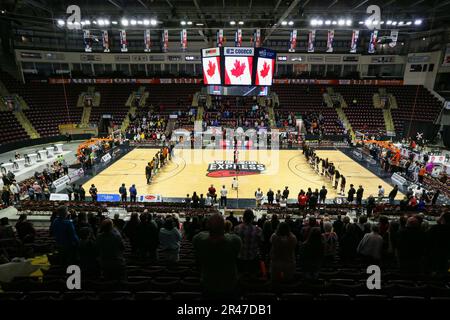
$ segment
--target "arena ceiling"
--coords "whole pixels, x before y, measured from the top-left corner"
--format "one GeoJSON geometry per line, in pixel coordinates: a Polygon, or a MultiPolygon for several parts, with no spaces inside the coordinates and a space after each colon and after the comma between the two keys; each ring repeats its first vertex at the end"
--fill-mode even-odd
{"type": "MultiPolygon", "coordinates": [[[[77,1],[53,0],[3,0],[1,7],[2,13],[0,17],[13,22],[13,27],[33,28],[39,31],[56,27],[56,21],[67,18],[66,9],[69,5],[78,5],[81,9],[82,18],[93,20],[103,18],[109,21],[119,21],[117,28],[119,28],[121,19],[155,19],[159,22],[154,28],[166,28],[173,29],[177,28],[198,29],[198,35],[205,37],[214,34],[219,27],[227,30],[239,28],[246,29],[261,28],[263,39],[276,35],[285,35],[287,30],[294,28],[302,29],[311,28],[312,19],[330,20],[344,19],[353,21],[351,25],[341,28],[364,28],[361,24],[369,15],[366,10],[369,5],[377,5],[381,8],[381,20],[413,21],[422,20],[421,25],[410,24],[397,28],[406,32],[412,32],[446,28],[450,22],[450,0],[320,0],[158,0],[81,0],[77,1]]],[[[384,25],[378,29],[391,29],[391,26],[384,25]]],[[[136,24],[136,28],[143,27],[136,24]]],[[[330,28],[324,25],[323,28],[330,28]]]]}

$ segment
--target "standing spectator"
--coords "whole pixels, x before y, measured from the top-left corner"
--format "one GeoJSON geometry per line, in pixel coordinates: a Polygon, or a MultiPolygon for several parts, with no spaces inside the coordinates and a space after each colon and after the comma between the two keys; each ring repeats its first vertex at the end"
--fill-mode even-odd
{"type": "Polygon", "coordinates": [[[390,192],[388,196],[389,198],[389,202],[392,206],[395,202],[395,197],[397,196],[398,190],[398,185],[394,185],[394,187],[390,192]]]}
{"type": "Polygon", "coordinates": [[[79,191],[79,197],[80,201],[85,201],[85,194],[86,192],[82,185],[79,185],[78,189],[79,191]]]}
{"type": "Polygon", "coordinates": [[[140,222],[139,218],[138,213],[134,212],[130,214],[130,220],[125,224],[123,230],[123,234],[129,239],[131,247],[133,253],[136,253],[138,248],[137,247],[137,231],[139,227],[140,222]]]}
{"type": "Polygon", "coordinates": [[[273,193],[272,189],[269,188],[269,191],[267,193],[267,198],[269,205],[273,205],[274,197],[274,191],[273,193]]]}
{"type": "Polygon", "coordinates": [[[126,202],[127,200],[127,191],[126,187],[124,183],[122,183],[121,187],[119,189],[119,193],[121,197],[121,202],[126,202]]]}
{"type": "Polygon", "coordinates": [[[383,187],[380,184],[378,187],[378,200],[381,201],[382,201],[382,199],[384,196],[385,191],[383,187]]]}
{"type": "Polygon", "coordinates": [[[406,226],[398,232],[397,241],[397,253],[400,269],[405,272],[417,273],[422,271],[423,259],[425,251],[425,239],[419,223],[416,217],[411,217],[407,219],[406,226]]]}
{"type": "Polygon", "coordinates": [[[320,231],[320,228],[316,227],[311,229],[305,242],[302,243],[300,247],[300,263],[305,273],[306,278],[311,279],[317,279],[318,275],[323,262],[324,256],[324,247],[323,238],[320,231]]]}
{"type": "Polygon", "coordinates": [[[66,185],[66,191],[68,195],[69,199],[69,201],[72,201],[72,195],[74,191],[72,187],[68,182],[66,185]]]}
{"type": "Polygon", "coordinates": [[[20,202],[20,190],[21,190],[19,185],[18,184],[16,180],[13,180],[11,185],[10,188],[11,193],[13,196],[15,204],[20,202]]]}
{"type": "Polygon", "coordinates": [[[233,228],[239,224],[238,220],[234,215],[233,211],[230,211],[229,215],[226,219],[226,220],[231,222],[233,226],[233,228]]]}
{"type": "Polygon", "coordinates": [[[261,205],[263,198],[263,193],[261,189],[259,187],[256,192],[255,190],[255,198],[256,204],[256,208],[259,208],[261,205]]]}
{"type": "Polygon", "coordinates": [[[2,200],[5,207],[9,207],[10,205],[10,201],[11,193],[10,189],[8,185],[4,185],[2,191],[2,200]]]}
{"type": "Polygon", "coordinates": [[[130,196],[130,202],[136,202],[137,194],[137,190],[135,184],[131,184],[133,185],[129,188],[130,196]]]}
{"type": "Polygon", "coordinates": [[[222,216],[218,214],[213,214],[208,221],[208,227],[209,231],[203,231],[194,236],[193,241],[193,245],[195,249],[196,258],[200,266],[201,278],[205,298],[225,298],[229,299],[237,296],[238,275],[237,272],[237,258],[241,248],[241,239],[233,233],[225,233],[224,228],[225,224],[222,216]]]}
{"type": "Polygon", "coordinates": [[[93,202],[96,202],[97,200],[97,189],[94,184],[92,184],[89,190],[89,192],[91,196],[93,202]]]}
{"type": "Polygon", "coordinates": [[[35,200],[34,189],[30,184],[28,187],[27,185],[27,192],[30,199],[31,200],[33,200],[31,201],[35,200]]]}
{"type": "Polygon", "coordinates": [[[80,192],[79,187],[75,184],[72,185],[72,186],[74,194],[74,199],[75,201],[79,201],[80,199],[80,192]]]}
{"type": "Polygon", "coordinates": [[[238,189],[238,181],[236,177],[234,177],[232,183],[232,189],[237,191],[238,189]]]}
{"type": "Polygon", "coordinates": [[[174,222],[172,218],[168,217],[164,222],[163,226],[160,230],[159,235],[159,241],[161,252],[161,259],[170,262],[178,262],[179,258],[179,252],[181,244],[182,236],[179,230],[174,227],[174,222]]]}
{"type": "Polygon", "coordinates": [[[34,193],[36,200],[42,200],[42,189],[38,182],[36,180],[33,185],[34,193]]]}
{"type": "Polygon", "coordinates": [[[91,228],[84,228],[80,230],[79,235],[80,240],[79,245],[78,251],[79,255],[79,262],[80,268],[84,278],[91,278],[96,279],[100,274],[100,268],[98,262],[98,250],[93,233],[91,228]]]}
{"type": "Polygon", "coordinates": [[[280,201],[282,197],[281,191],[279,189],[276,194],[275,199],[278,205],[280,204],[280,201]]]}
{"type": "Polygon", "coordinates": [[[221,190],[220,191],[221,198],[220,199],[220,206],[225,207],[227,206],[227,194],[228,192],[226,188],[225,189],[225,185],[223,185],[221,190]]]}
{"type": "Polygon", "coordinates": [[[288,199],[290,191],[289,192],[288,186],[285,186],[285,188],[282,194],[282,196],[284,199],[288,199]]]}
{"type": "Polygon", "coordinates": [[[355,188],[354,188],[353,184],[350,184],[350,188],[348,192],[348,195],[347,200],[350,204],[351,203],[354,201],[354,196],[356,192],[355,188]]]}
{"type": "Polygon", "coordinates": [[[124,220],[120,218],[120,214],[118,213],[116,213],[115,215],[114,213],[114,217],[112,221],[113,221],[113,225],[118,231],[122,233],[123,228],[125,224],[125,222],[124,220]]]}
{"type": "Polygon", "coordinates": [[[205,206],[206,201],[205,200],[207,199],[205,199],[203,194],[200,194],[199,202],[199,206],[200,208],[204,208],[205,206]]]}
{"type": "Polygon", "coordinates": [[[321,203],[325,204],[327,193],[328,191],[325,186],[322,186],[322,187],[319,193],[319,203],[321,203]]]}
{"type": "Polygon", "coordinates": [[[51,234],[54,236],[58,250],[64,263],[67,264],[71,264],[75,262],[76,256],[76,252],[79,241],[78,235],[76,234],[75,227],[72,221],[68,217],[68,210],[67,206],[61,206],[56,209],[57,217],[53,222],[51,226],[51,234]]]}
{"type": "Polygon", "coordinates": [[[379,226],[373,223],[372,228],[372,233],[366,233],[360,242],[357,248],[357,252],[364,257],[368,264],[379,264],[382,256],[383,245],[384,241],[382,236],[379,233],[379,226]]]}
{"type": "Polygon", "coordinates": [[[363,204],[362,203],[363,196],[364,190],[362,186],[361,184],[356,192],[356,203],[359,205],[363,204]]]}
{"type": "Polygon", "coordinates": [[[423,183],[423,180],[426,173],[426,169],[425,166],[421,166],[418,173],[418,181],[419,183],[423,183]]]}
{"type": "Polygon", "coordinates": [[[198,208],[200,199],[195,191],[194,192],[192,198],[191,197],[192,203],[192,207],[194,208],[198,208]]]}
{"type": "Polygon", "coordinates": [[[428,260],[430,261],[430,265],[431,271],[440,275],[446,275],[448,271],[449,267],[450,253],[450,213],[447,212],[442,214],[438,220],[437,224],[431,227],[427,233],[427,247],[429,248],[428,255],[428,260]]]}
{"type": "Polygon", "coordinates": [[[103,276],[107,280],[113,280],[117,281],[126,279],[126,267],[124,255],[125,247],[123,240],[120,234],[113,226],[113,222],[109,219],[105,219],[101,224],[100,233],[97,239],[97,244],[99,252],[100,264],[103,276]]]}
{"type": "Polygon", "coordinates": [[[323,223],[324,234],[323,232],[324,244],[324,257],[326,262],[328,263],[332,263],[334,262],[338,247],[338,237],[337,233],[333,231],[333,226],[331,222],[327,221],[323,223]]]}
{"type": "Polygon", "coordinates": [[[140,223],[137,229],[137,245],[141,258],[146,259],[148,256],[151,261],[156,261],[157,257],[158,239],[158,228],[156,224],[152,219],[152,216],[145,212],[140,215],[140,223]]]}
{"type": "Polygon", "coordinates": [[[257,226],[253,225],[254,215],[252,209],[245,209],[243,216],[243,223],[242,223],[235,227],[234,232],[241,238],[242,242],[242,246],[240,252],[238,256],[238,264],[240,271],[244,273],[248,273],[254,276],[259,266],[258,254],[258,250],[262,239],[262,230],[257,226]]]}
{"type": "Polygon", "coordinates": [[[271,245],[271,278],[274,280],[291,280],[295,273],[295,252],[297,244],[297,239],[294,234],[290,230],[289,225],[285,222],[280,222],[275,233],[273,233],[270,239],[271,245]]]}

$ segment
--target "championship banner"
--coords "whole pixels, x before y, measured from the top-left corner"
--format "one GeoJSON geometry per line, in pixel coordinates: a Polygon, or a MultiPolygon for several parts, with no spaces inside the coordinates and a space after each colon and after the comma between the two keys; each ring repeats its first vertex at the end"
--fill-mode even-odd
{"type": "Polygon", "coordinates": [[[149,28],[144,31],[144,46],[145,44],[144,52],[151,52],[151,36],[149,28]]]}
{"type": "Polygon", "coordinates": [[[110,52],[110,45],[108,32],[107,30],[103,30],[102,33],[102,37],[104,52],[110,52]]]}
{"type": "Polygon", "coordinates": [[[357,51],[357,46],[359,35],[359,30],[353,30],[351,44],[350,53],[356,53],[357,51]]]}
{"type": "Polygon", "coordinates": [[[326,52],[328,53],[332,53],[333,51],[333,46],[334,34],[334,30],[328,30],[327,44],[327,48],[326,52]]]}
{"type": "Polygon", "coordinates": [[[254,39],[254,46],[256,47],[260,47],[261,43],[261,29],[257,29],[255,30],[254,39]]]}
{"type": "Polygon", "coordinates": [[[396,46],[398,38],[399,31],[397,30],[391,30],[391,34],[390,36],[392,40],[393,41],[389,43],[389,45],[392,49],[393,48],[396,46]]]}
{"type": "Polygon", "coordinates": [[[372,32],[371,33],[369,42],[368,53],[372,54],[375,53],[377,40],[378,30],[375,30],[372,32]]]}
{"type": "Polygon", "coordinates": [[[223,33],[223,29],[219,29],[217,32],[217,45],[218,47],[222,47],[223,45],[224,40],[223,33]]]}
{"type": "Polygon", "coordinates": [[[295,52],[296,45],[297,41],[297,30],[295,29],[291,31],[290,38],[290,45],[289,52],[295,52]]]}
{"type": "Polygon", "coordinates": [[[237,47],[241,47],[242,43],[242,29],[238,29],[235,34],[235,46],[237,47]]]}
{"type": "Polygon", "coordinates": [[[186,51],[187,47],[187,31],[186,29],[182,29],[180,33],[180,38],[181,48],[183,52],[186,51]]]}
{"type": "Polygon", "coordinates": [[[168,34],[168,30],[166,29],[164,29],[162,33],[162,50],[163,52],[167,52],[168,50],[168,42],[169,42],[168,38],[169,38],[168,34]]]}
{"type": "Polygon", "coordinates": [[[126,35],[126,31],[125,30],[121,30],[120,33],[120,38],[121,52],[128,52],[127,44],[128,44],[126,35]]]}
{"type": "Polygon", "coordinates": [[[92,39],[91,35],[90,30],[83,30],[83,34],[85,47],[85,52],[92,52],[92,39]]]}
{"type": "Polygon", "coordinates": [[[314,51],[315,34],[316,32],[315,30],[311,30],[309,31],[308,42],[308,47],[307,52],[309,53],[313,53],[314,51]]]}

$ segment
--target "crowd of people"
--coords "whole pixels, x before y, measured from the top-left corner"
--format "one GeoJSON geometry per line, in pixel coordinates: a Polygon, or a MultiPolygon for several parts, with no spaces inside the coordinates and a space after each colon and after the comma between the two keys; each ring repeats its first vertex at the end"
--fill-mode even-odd
{"type": "Polygon", "coordinates": [[[126,131],[126,135],[128,139],[135,141],[166,141],[165,131],[167,123],[167,117],[146,110],[140,110],[134,115],[129,115],[130,123],[126,131]]]}

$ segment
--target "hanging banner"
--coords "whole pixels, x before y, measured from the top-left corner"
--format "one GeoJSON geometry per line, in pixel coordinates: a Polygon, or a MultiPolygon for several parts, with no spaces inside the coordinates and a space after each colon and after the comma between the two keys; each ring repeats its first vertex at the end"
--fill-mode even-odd
{"type": "Polygon", "coordinates": [[[151,52],[151,36],[149,28],[144,31],[144,43],[145,49],[144,47],[144,52],[151,52]]]}
{"type": "Polygon", "coordinates": [[[375,53],[377,40],[378,30],[375,30],[371,32],[370,38],[369,42],[368,53],[372,54],[375,53]]]}
{"type": "Polygon", "coordinates": [[[353,30],[351,44],[350,53],[356,53],[357,51],[357,44],[359,36],[359,30],[353,30]]]}
{"type": "Polygon", "coordinates": [[[180,38],[181,48],[183,52],[186,51],[187,47],[187,31],[186,29],[182,29],[180,33],[180,38]]]}
{"type": "Polygon", "coordinates": [[[85,48],[85,52],[92,52],[92,39],[91,35],[90,30],[84,30],[83,33],[85,48]]]}
{"type": "Polygon", "coordinates": [[[126,34],[126,30],[121,30],[120,33],[120,38],[121,52],[127,52],[128,50],[127,46],[128,44],[126,34]]]}
{"type": "Polygon", "coordinates": [[[334,30],[328,30],[327,44],[327,48],[326,52],[328,53],[332,53],[333,51],[333,46],[334,34],[334,30]]]}
{"type": "Polygon", "coordinates": [[[257,29],[255,30],[254,41],[254,46],[256,47],[260,47],[261,43],[261,29],[257,29]]]}
{"type": "Polygon", "coordinates": [[[308,47],[307,52],[309,53],[313,53],[314,51],[315,34],[316,32],[315,30],[311,30],[309,31],[308,42],[308,47]]]}
{"type": "Polygon", "coordinates": [[[389,45],[392,49],[393,48],[396,46],[398,38],[399,31],[397,30],[391,30],[391,35],[390,35],[392,42],[389,43],[389,45]]]}
{"type": "Polygon", "coordinates": [[[110,45],[108,32],[107,30],[103,30],[102,33],[102,37],[104,52],[110,52],[110,45]]]}
{"type": "Polygon", "coordinates": [[[217,37],[217,46],[222,48],[224,39],[223,34],[223,29],[219,29],[217,32],[216,39],[217,37]]]}
{"type": "Polygon", "coordinates": [[[242,43],[242,29],[238,29],[235,34],[235,46],[237,47],[241,47],[242,43]]]}
{"type": "Polygon", "coordinates": [[[168,44],[169,40],[168,31],[167,29],[164,29],[162,33],[162,50],[163,52],[167,52],[168,50],[168,44]]]}
{"type": "Polygon", "coordinates": [[[296,45],[297,41],[297,30],[295,29],[291,31],[290,38],[290,43],[289,52],[295,52],[296,45]]]}

